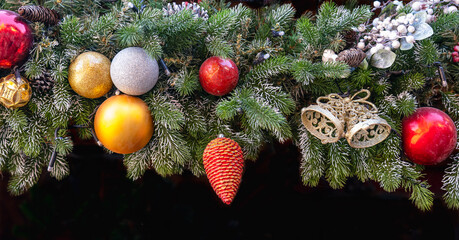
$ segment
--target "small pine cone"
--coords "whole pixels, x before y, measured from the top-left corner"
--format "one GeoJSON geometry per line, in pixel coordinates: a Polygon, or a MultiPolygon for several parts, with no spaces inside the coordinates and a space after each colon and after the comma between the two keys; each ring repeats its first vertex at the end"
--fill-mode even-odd
{"type": "Polygon", "coordinates": [[[54,84],[54,80],[51,75],[47,72],[44,73],[44,74],[36,78],[32,79],[30,79],[30,85],[35,89],[42,92],[47,92],[53,88],[54,84]]]}
{"type": "Polygon", "coordinates": [[[353,48],[342,51],[338,55],[338,56],[337,60],[340,61],[347,63],[350,67],[358,67],[362,61],[366,58],[366,54],[360,49],[353,48]]]}
{"type": "Polygon", "coordinates": [[[42,6],[29,5],[27,6],[23,6],[18,9],[18,13],[24,18],[32,22],[40,22],[44,23],[48,25],[55,25],[59,22],[60,18],[59,14],[56,11],[42,6]]]}
{"type": "Polygon", "coordinates": [[[358,32],[352,30],[348,30],[343,33],[343,39],[345,40],[346,44],[345,49],[347,49],[353,47],[357,43],[358,39],[358,32]]]}
{"type": "Polygon", "coordinates": [[[224,203],[229,205],[235,197],[241,181],[244,163],[243,154],[242,150],[238,143],[231,139],[223,137],[219,137],[209,142],[203,153],[203,162],[206,174],[213,189],[224,203]]]}

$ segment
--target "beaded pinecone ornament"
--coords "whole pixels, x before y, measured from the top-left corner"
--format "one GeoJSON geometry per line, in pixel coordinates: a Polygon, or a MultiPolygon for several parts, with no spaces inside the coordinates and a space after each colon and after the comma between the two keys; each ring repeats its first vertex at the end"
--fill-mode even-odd
{"type": "Polygon", "coordinates": [[[18,11],[19,15],[28,20],[32,22],[41,22],[48,25],[55,25],[59,22],[60,18],[60,16],[58,12],[42,6],[28,5],[27,6],[23,6],[18,9],[18,11]]]}
{"type": "Polygon", "coordinates": [[[182,2],[181,4],[177,4],[175,2],[171,3],[168,3],[166,7],[164,8],[163,9],[164,16],[170,16],[184,10],[189,9],[191,10],[195,18],[201,18],[205,20],[208,20],[209,16],[207,10],[206,10],[202,8],[196,3],[182,2]]]}
{"type": "Polygon", "coordinates": [[[236,194],[240,184],[242,176],[244,164],[243,153],[241,148],[238,143],[231,139],[223,137],[218,137],[210,142],[205,149],[203,155],[203,162],[205,171],[212,187],[221,200],[228,205],[232,202],[236,194]]]}

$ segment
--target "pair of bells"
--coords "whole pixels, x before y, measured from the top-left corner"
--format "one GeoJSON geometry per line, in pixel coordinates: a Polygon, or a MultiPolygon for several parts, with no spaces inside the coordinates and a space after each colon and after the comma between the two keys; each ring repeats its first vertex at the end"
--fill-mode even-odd
{"type": "Polygon", "coordinates": [[[301,119],[304,125],[309,132],[321,140],[323,144],[336,142],[341,138],[345,137],[352,148],[365,148],[373,146],[385,140],[390,134],[391,128],[387,121],[378,116],[378,108],[372,103],[366,101],[370,96],[370,91],[364,89],[356,93],[351,97],[344,98],[337,94],[331,94],[317,99],[317,105],[313,105],[302,109],[301,119]],[[366,94],[362,98],[356,99],[360,94],[366,94]]]}

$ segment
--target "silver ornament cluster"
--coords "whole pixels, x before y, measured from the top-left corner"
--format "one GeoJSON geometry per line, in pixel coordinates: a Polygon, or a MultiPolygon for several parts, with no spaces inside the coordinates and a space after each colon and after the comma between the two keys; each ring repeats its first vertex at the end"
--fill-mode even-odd
{"type": "Polygon", "coordinates": [[[111,63],[110,72],[113,83],[121,92],[130,95],[141,95],[146,93],[154,87],[159,77],[159,69],[157,61],[151,58],[143,48],[135,47],[129,47],[116,54],[111,63]]]}
{"type": "Polygon", "coordinates": [[[175,2],[171,3],[168,3],[166,7],[164,8],[163,9],[164,16],[170,16],[179,12],[187,9],[191,10],[193,15],[194,15],[194,18],[201,18],[205,20],[208,20],[209,16],[207,10],[206,10],[201,7],[196,3],[182,2],[181,4],[177,4],[175,2]]]}
{"type": "Polygon", "coordinates": [[[382,3],[379,1],[373,1],[374,10],[383,9],[391,3],[396,6],[396,14],[386,17],[375,18],[370,24],[359,26],[356,30],[361,33],[361,37],[357,45],[357,47],[363,50],[365,49],[369,49],[371,55],[382,49],[389,50],[403,48],[403,43],[412,44],[417,40],[414,36],[415,36],[421,21],[419,13],[425,12],[425,18],[421,24],[424,22],[428,24],[435,20],[435,13],[438,8],[446,14],[456,12],[459,0],[414,0],[407,4],[412,8],[412,12],[407,14],[400,14],[400,11],[403,7],[403,1],[389,1],[382,3]]]}

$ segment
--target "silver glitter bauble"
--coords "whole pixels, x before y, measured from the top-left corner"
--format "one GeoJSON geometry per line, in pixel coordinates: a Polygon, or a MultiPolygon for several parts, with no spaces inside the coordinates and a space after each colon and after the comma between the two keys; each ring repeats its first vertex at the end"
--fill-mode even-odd
{"type": "Polygon", "coordinates": [[[141,95],[151,90],[155,85],[158,79],[159,74],[159,70],[157,61],[151,58],[144,49],[137,47],[129,47],[116,54],[111,63],[110,72],[113,83],[121,92],[131,95],[141,95]]]}
{"type": "Polygon", "coordinates": [[[170,16],[177,13],[187,9],[191,10],[194,17],[195,18],[201,18],[205,20],[208,20],[209,16],[208,15],[207,10],[206,10],[202,8],[196,3],[182,2],[181,4],[177,4],[175,2],[171,3],[168,3],[166,7],[163,8],[163,12],[164,16],[170,16]]]}

